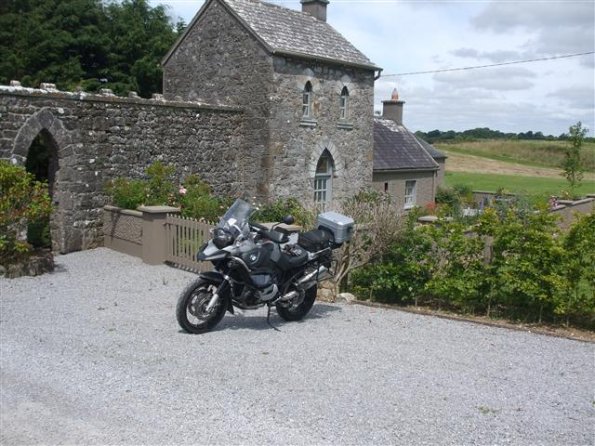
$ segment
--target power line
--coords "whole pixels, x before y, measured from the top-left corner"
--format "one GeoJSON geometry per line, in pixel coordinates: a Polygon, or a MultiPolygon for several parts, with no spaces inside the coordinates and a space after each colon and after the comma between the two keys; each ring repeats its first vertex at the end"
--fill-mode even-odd
{"type": "Polygon", "coordinates": [[[484,65],[464,67],[425,71],[411,72],[392,74],[383,74],[382,77],[403,76],[415,75],[430,74],[446,72],[460,71],[477,69],[501,66],[507,65],[528,63],[553,60],[558,59],[577,57],[587,55],[595,54],[595,51],[564,55],[540,58],[506,62],[484,65]]]}

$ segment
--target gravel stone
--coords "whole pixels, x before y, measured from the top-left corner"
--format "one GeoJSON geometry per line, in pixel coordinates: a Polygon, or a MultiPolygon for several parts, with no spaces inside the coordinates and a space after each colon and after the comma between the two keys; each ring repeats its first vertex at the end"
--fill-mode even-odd
{"type": "Polygon", "coordinates": [[[593,445],[595,436],[594,386],[594,344],[384,309],[342,304],[317,303],[305,321],[289,324],[273,314],[270,320],[279,332],[266,325],[266,309],[227,314],[215,331],[202,335],[187,335],[180,330],[174,317],[177,296],[195,275],[165,266],[147,266],[138,259],[103,248],[56,257],[56,270],[49,275],[0,280],[1,389],[0,416],[0,444],[11,444],[450,444],[593,445]]]}

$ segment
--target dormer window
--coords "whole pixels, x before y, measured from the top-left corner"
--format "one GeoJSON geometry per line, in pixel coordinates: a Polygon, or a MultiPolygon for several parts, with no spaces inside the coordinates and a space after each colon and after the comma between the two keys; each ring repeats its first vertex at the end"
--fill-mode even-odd
{"type": "Polygon", "coordinates": [[[340,98],[340,119],[344,119],[343,120],[347,119],[348,113],[348,101],[349,93],[347,87],[343,87],[340,98]]]}
{"type": "Polygon", "coordinates": [[[302,118],[310,118],[312,113],[311,107],[312,101],[312,84],[308,81],[305,85],[303,93],[303,104],[302,109],[303,113],[302,118]]]}

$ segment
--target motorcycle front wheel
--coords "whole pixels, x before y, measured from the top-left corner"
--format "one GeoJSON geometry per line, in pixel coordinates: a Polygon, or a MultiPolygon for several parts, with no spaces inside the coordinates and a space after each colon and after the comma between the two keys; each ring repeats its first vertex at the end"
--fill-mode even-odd
{"type": "Polygon", "coordinates": [[[200,278],[199,278],[187,286],[180,296],[177,303],[176,312],[177,321],[182,329],[189,333],[198,334],[206,332],[214,328],[222,319],[226,311],[228,302],[228,298],[227,294],[219,296],[218,302],[210,312],[207,311],[207,307],[219,285],[200,278]]]}
{"type": "Polygon", "coordinates": [[[303,301],[297,305],[292,305],[286,306],[282,303],[277,303],[276,308],[277,312],[281,318],[287,321],[297,321],[303,319],[312,307],[317,295],[317,284],[305,291],[305,295],[303,301]]]}

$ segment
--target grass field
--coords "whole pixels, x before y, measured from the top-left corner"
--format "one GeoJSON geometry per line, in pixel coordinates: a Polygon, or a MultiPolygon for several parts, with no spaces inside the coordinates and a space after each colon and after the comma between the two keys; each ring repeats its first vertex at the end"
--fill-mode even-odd
{"type": "MultiPolygon", "coordinates": [[[[463,172],[449,172],[447,167],[445,182],[447,186],[453,186],[459,184],[470,185],[474,190],[489,191],[494,192],[502,188],[507,192],[534,195],[550,195],[563,196],[563,192],[568,190],[568,183],[562,177],[558,178],[514,175],[494,174],[463,172]]],[[[595,181],[588,181],[581,182],[581,187],[577,188],[577,193],[583,195],[590,193],[595,194],[595,181]]]]}
{"type": "MultiPolygon", "coordinates": [[[[436,147],[447,155],[445,182],[447,186],[460,185],[470,185],[474,190],[495,191],[502,189],[508,192],[536,195],[550,195],[563,196],[565,191],[569,191],[569,183],[561,176],[562,170],[560,166],[564,159],[564,147],[569,143],[561,141],[485,140],[481,141],[436,144],[436,147]]],[[[582,155],[585,172],[584,178],[576,193],[583,195],[595,192],[595,143],[584,143],[582,150],[582,155]]]]}
{"type": "MultiPolygon", "coordinates": [[[[559,169],[564,160],[565,150],[569,143],[564,141],[540,141],[518,140],[485,140],[481,141],[450,143],[435,143],[437,149],[464,155],[470,155],[477,156],[498,161],[515,163],[523,165],[554,168],[559,169]]],[[[582,147],[582,158],[586,172],[595,172],[595,143],[585,142],[582,147]]]]}

